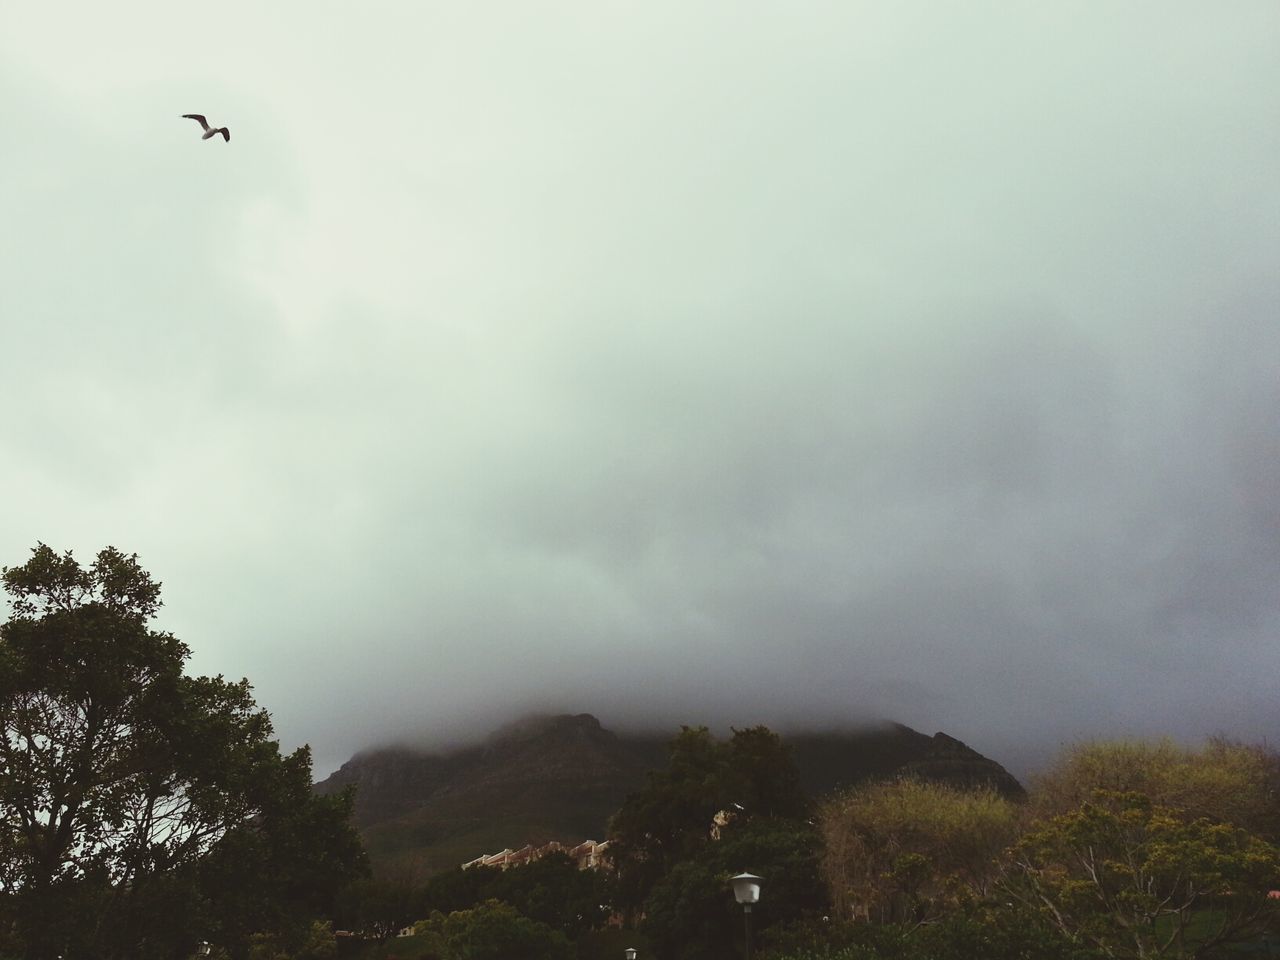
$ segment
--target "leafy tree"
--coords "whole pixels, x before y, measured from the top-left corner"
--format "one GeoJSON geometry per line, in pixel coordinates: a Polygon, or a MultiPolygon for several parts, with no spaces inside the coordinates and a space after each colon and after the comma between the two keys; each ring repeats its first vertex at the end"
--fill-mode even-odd
{"type": "Polygon", "coordinates": [[[587,933],[581,936],[575,944],[578,960],[618,960],[625,957],[625,951],[629,948],[636,949],[640,958],[651,960],[656,956],[648,941],[640,931],[611,925],[587,933]]]}
{"type": "Polygon", "coordinates": [[[749,818],[804,818],[810,813],[810,803],[802,788],[799,772],[788,748],[778,735],[763,725],[734,731],[728,741],[723,788],[729,804],[749,818]]]}
{"type": "Polygon", "coordinates": [[[428,953],[444,960],[510,960],[515,957],[524,960],[572,960],[573,948],[566,936],[544,924],[524,916],[511,905],[492,900],[466,910],[445,914],[437,913],[427,920],[415,923],[415,936],[432,942],[428,953]]]}
{"type": "Polygon", "coordinates": [[[18,953],[39,960],[62,954],[93,958],[173,956],[188,953],[197,941],[235,925],[221,906],[238,895],[251,904],[241,915],[262,922],[299,922],[281,911],[313,909],[363,868],[363,853],[349,820],[350,798],[322,799],[310,795],[310,754],[305,748],[282,758],[267,713],[254,705],[247,682],[184,675],[189,649],[173,635],[148,629],[160,605],[159,587],[131,556],[105,548],[88,568],[40,543],[23,566],[2,569],[13,615],[0,628],[0,920],[18,953]]]}
{"type": "Polygon", "coordinates": [[[339,899],[337,913],[338,921],[343,928],[382,940],[395,936],[398,931],[408,926],[422,915],[420,908],[421,892],[409,878],[399,877],[361,878],[343,891],[339,899]]]}
{"type": "Polygon", "coordinates": [[[526,917],[541,922],[575,940],[585,932],[603,926],[610,914],[611,886],[607,875],[597,870],[580,870],[572,859],[563,853],[550,853],[533,862],[506,870],[489,867],[456,868],[430,879],[416,902],[422,914],[437,911],[444,913],[462,911],[494,899],[509,904],[526,917]]]}
{"type": "Polygon", "coordinates": [[[934,923],[904,925],[891,923],[841,922],[810,922],[782,929],[769,936],[763,960],[1102,960],[1102,954],[1075,944],[1045,921],[1036,911],[1009,906],[1002,902],[969,900],[955,905],[934,923]]]}
{"type": "Polygon", "coordinates": [[[1052,819],[1021,839],[1016,848],[1013,870],[1004,889],[1026,906],[1039,909],[1055,926],[1072,939],[1094,947],[1110,957],[1154,958],[1161,957],[1200,958],[1218,955],[1224,945],[1254,940],[1276,917],[1275,902],[1267,899],[1267,890],[1280,872],[1280,849],[1232,825],[1201,818],[1190,821],[1179,811],[1157,805],[1141,794],[1098,791],[1094,800],[1052,819]]]}
{"type": "Polygon", "coordinates": [[[1091,741],[1068,747],[1049,770],[1034,780],[1030,807],[1037,819],[1045,819],[1073,811],[1092,799],[1096,790],[1141,793],[1157,805],[1170,809],[1189,819],[1203,818],[1233,824],[1271,841],[1280,841],[1280,757],[1265,747],[1215,739],[1196,749],[1178,746],[1171,741],[1091,741]]]}
{"type": "Polygon", "coordinates": [[[734,899],[728,878],[747,869],[766,878],[764,895],[752,911],[752,928],[755,933],[766,933],[770,927],[824,914],[829,909],[826,889],[820,876],[821,838],[817,830],[803,821],[761,818],[731,825],[717,842],[706,844],[697,855],[679,863],[656,885],[644,903],[645,920],[641,927],[658,955],[676,960],[727,960],[741,955],[744,932],[743,909],[734,899]]]}
{"type": "Polygon", "coordinates": [[[312,792],[309,751],[303,749],[270,765],[260,784],[265,790],[257,814],[227,834],[195,868],[210,920],[208,937],[231,948],[241,957],[252,933],[262,931],[281,933],[293,944],[310,929],[313,917],[333,917],[341,890],[368,871],[363,848],[351,821],[353,794],[347,793],[319,797],[312,792]]]}
{"type": "Polygon", "coordinates": [[[290,937],[274,934],[259,933],[251,936],[247,960],[336,960],[337,946],[331,923],[326,921],[313,921],[290,937]]]}
{"type": "Polygon", "coordinates": [[[431,877],[424,886],[419,901],[419,917],[436,912],[446,914],[470,908],[491,898],[490,892],[503,872],[497,867],[473,867],[466,869],[456,866],[451,869],[431,877]]]}
{"type": "Polygon", "coordinates": [[[530,864],[498,872],[490,888],[490,897],[506,902],[531,919],[541,922],[575,940],[584,932],[602,926],[610,915],[607,876],[595,870],[580,870],[572,859],[563,853],[551,853],[530,864]]]}
{"type": "Polygon", "coordinates": [[[937,783],[905,779],[864,785],[828,801],[820,817],[825,841],[824,873],[830,885],[838,916],[842,919],[866,918],[882,922],[916,923],[935,918],[960,897],[982,897],[998,875],[997,856],[1016,838],[1018,814],[1014,805],[991,789],[965,790],[937,783]]]}
{"type": "Polygon", "coordinates": [[[668,744],[669,760],[666,770],[650,772],[648,787],[628,796],[610,824],[610,856],[617,872],[620,900],[629,907],[638,907],[651,888],[677,863],[691,855],[706,839],[716,813],[734,800],[724,791],[726,752],[706,727],[682,727],[681,733],[668,744]]]}
{"type": "Polygon", "coordinates": [[[622,907],[635,911],[657,883],[679,863],[697,854],[711,839],[717,816],[724,822],[762,817],[805,818],[810,804],[801,787],[797,769],[780,737],[762,726],[735,731],[727,742],[715,739],[706,727],[683,727],[670,744],[667,769],[650,773],[648,786],[628,797],[610,825],[611,853],[617,876],[616,896],[622,907]]]}
{"type": "Polygon", "coordinates": [[[902,957],[906,946],[905,932],[896,925],[833,921],[829,915],[818,918],[809,918],[797,923],[779,925],[761,936],[761,955],[764,960],[897,960],[902,957]]]}
{"type": "Polygon", "coordinates": [[[988,899],[984,901],[968,900],[953,906],[935,922],[914,927],[903,938],[905,960],[1063,960],[1103,960],[1105,954],[1073,941],[1036,911],[1018,905],[988,899]]]}

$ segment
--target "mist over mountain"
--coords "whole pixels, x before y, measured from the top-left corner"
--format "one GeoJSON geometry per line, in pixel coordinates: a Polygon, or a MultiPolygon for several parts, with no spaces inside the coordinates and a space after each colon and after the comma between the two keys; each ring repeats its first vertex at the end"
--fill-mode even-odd
{"type": "MultiPolygon", "coordinates": [[[[395,747],[363,751],[315,786],[321,794],[353,786],[357,789],[355,817],[375,864],[432,874],[488,852],[552,840],[567,842],[606,838],[608,821],[628,794],[644,786],[646,772],[666,765],[666,744],[675,733],[621,734],[608,730],[591,714],[530,716],[501,727],[477,744],[440,752],[395,747]]],[[[931,737],[900,724],[883,722],[872,726],[785,736],[807,793],[814,798],[868,778],[904,774],[961,785],[989,784],[1009,796],[1021,796],[1023,787],[1001,765],[942,732],[931,737]]]]}
{"type": "Polygon", "coordinates": [[[12,418],[0,440],[0,564],[17,564],[38,540],[88,557],[107,543],[137,554],[165,587],[161,626],[192,645],[194,673],[250,678],[284,745],[310,744],[322,776],[368,744],[429,739],[457,746],[530,709],[588,711],[617,731],[653,728],[672,717],[789,731],[840,724],[855,710],[980,743],[1020,773],[1079,737],[1275,738],[1280,727],[1280,273],[1280,3],[1124,3],[683,3],[309,4],[224,0],[191,45],[185,7],[156,0],[77,5],[73,30],[60,3],[5,3],[0,40],[0,207],[11,242],[0,257],[0,383],[12,418]],[[232,143],[193,140],[193,109],[233,128],[232,143]]]}

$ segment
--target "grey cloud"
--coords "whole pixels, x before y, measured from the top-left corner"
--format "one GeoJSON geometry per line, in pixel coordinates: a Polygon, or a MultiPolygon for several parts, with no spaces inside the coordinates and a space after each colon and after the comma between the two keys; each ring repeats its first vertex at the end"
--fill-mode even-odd
{"type": "Polygon", "coordinates": [[[70,45],[15,69],[5,84],[7,178],[0,193],[10,232],[0,273],[6,345],[0,368],[10,425],[0,440],[0,490],[22,508],[0,523],[9,563],[38,538],[87,553],[108,542],[135,551],[166,585],[165,624],[193,644],[197,669],[252,677],[287,742],[312,741],[321,771],[378,739],[456,739],[528,708],[591,710],[612,724],[767,722],[796,727],[883,715],[957,735],[1026,770],[1064,738],[1122,732],[1261,736],[1274,728],[1277,606],[1277,226],[1274,7],[1242,3],[1229,14],[1175,3],[1103,12],[1067,3],[1028,10],[820,4],[786,12],[698,3],[671,9],[559,3],[539,14],[499,3],[492,23],[456,5],[319,16],[303,44],[285,7],[236,39],[250,9],[231,6],[218,36],[242,58],[235,78],[197,52],[179,65],[152,38],[106,32],[133,61],[70,45]],[[179,113],[208,109],[236,129],[230,145],[194,143],[179,113]]]}

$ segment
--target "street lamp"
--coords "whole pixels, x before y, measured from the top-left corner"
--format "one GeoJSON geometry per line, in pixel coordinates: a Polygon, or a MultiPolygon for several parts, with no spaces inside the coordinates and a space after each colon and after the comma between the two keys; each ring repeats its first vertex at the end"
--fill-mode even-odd
{"type": "Polygon", "coordinates": [[[633,947],[625,948],[624,954],[625,953],[626,960],[636,960],[637,954],[637,949],[633,947]]]}
{"type": "Polygon", "coordinates": [[[752,905],[758,902],[762,878],[745,872],[730,879],[737,902],[742,904],[744,909],[744,927],[745,931],[744,944],[745,960],[751,960],[751,942],[750,917],[752,905]]]}
{"type": "Polygon", "coordinates": [[[198,947],[197,953],[202,958],[206,958],[210,955],[211,947],[208,941],[201,941],[198,947]]]}

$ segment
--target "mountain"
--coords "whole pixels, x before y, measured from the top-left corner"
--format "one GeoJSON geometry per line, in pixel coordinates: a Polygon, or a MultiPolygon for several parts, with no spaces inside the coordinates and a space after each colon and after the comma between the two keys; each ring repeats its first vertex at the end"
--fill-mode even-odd
{"type": "Polygon", "coordinates": [[[404,864],[422,873],[436,873],[483,853],[554,839],[577,842],[586,839],[604,839],[605,824],[625,796],[644,783],[644,772],[662,764],[665,753],[662,737],[623,739],[603,728],[595,717],[584,714],[527,719],[497,731],[482,744],[441,755],[396,748],[359,753],[315,788],[325,794],[353,785],[357,787],[355,820],[375,865],[404,864]]]}
{"type": "Polygon", "coordinates": [[[888,723],[875,727],[844,732],[802,733],[784,737],[799,770],[803,787],[810,796],[818,797],[866,779],[908,775],[963,787],[990,786],[1007,797],[1020,800],[1026,794],[1021,784],[998,763],[942,732],[929,736],[898,723],[888,723]]]}
{"type": "MultiPolygon", "coordinates": [[[[406,867],[421,875],[433,874],[484,853],[555,839],[575,843],[585,839],[604,839],[608,821],[627,795],[644,785],[646,771],[664,767],[669,733],[616,735],[589,714],[529,718],[498,730],[481,744],[447,753],[429,753],[400,747],[361,752],[315,787],[323,795],[356,786],[355,820],[375,865],[382,869],[406,867]]],[[[1022,796],[1022,787],[1003,767],[942,732],[931,737],[899,724],[843,732],[802,733],[786,736],[807,793],[816,797],[865,779],[905,773],[962,785],[989,784],[1009,796],[1022,796]]]]}

